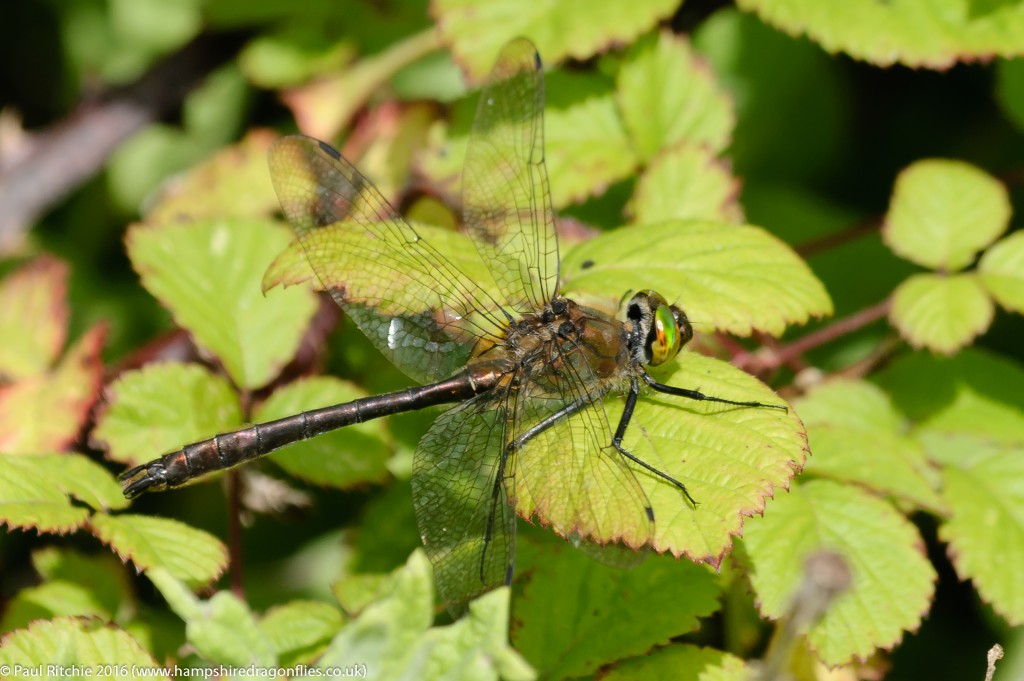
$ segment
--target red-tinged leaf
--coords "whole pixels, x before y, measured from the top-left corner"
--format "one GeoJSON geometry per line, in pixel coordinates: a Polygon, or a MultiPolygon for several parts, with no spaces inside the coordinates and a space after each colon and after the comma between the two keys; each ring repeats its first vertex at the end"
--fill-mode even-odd
{"type": "Polygon", "coordinates": [[[0,285],[0,339],[0,376],[17,379],[41,374],[55,361],[66,340],[68,309],[66,304],[67,268],[63,262],[50,257],[43,256],[17,270],[0,285]]]}
{"type": "Polygon", "coordinates": [[[99,354],[107,331],[102,324],[90,330],[72,347],[59,365],[46,374],[29,378],[8,386],[0,387],[0,451],[18,453],[64,450],[74,441],[99,393],[103,368],[99,354]]]}
{"type": "Polygon", "coordinates": [[[164,186],[163,194],[147,216],[147,220],[155,223],[189,218],[238,216],[243,217],[262,217],[273,213],[278,206],[269,178],[266,165],[267,152],[276,135],[272,130],[256,129],[236,144],[222,149],[187,173],[164,186]]]}

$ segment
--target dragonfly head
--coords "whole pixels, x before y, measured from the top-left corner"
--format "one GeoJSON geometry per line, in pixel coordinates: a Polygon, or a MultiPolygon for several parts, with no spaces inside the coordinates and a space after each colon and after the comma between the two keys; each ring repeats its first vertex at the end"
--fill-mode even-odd
{"type": "Polygon", "coordinates": [[[643,364],[656,366],[672,360],[684,345],[692,339],[693,334],[692,327],[685,314],[680,308],[670,304],[659,294],[650,289],[633,294],[626,306],[626,317],[632,324],[631,338],[634,357],[643,364]]]}

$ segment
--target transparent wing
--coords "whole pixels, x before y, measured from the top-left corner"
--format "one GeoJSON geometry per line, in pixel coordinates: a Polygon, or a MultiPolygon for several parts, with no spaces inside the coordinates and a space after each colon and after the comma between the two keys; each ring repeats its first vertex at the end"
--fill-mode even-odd
{"type": "Polygon", "coordinates": [[[277,140],[268,152],[271,176],[283,210],[303,246],[307,259],[323,285],[382,353],[412,378],[424,383],[446,377],[465,364],[475,343],[482,338],[498,341],[508,320],[500,302],[487,295],[495,286],[482,286],[433,246],[396,212],[365,177],[328,144],[298,134],[277,140]]]}
{"type": "Polygon", "coordinates": [[[413,502],[423,544],[434,569],[435,582],[442,598],[454,616],[458,616],[472,598],[505,582],[511,575],[515,544],[515,516],[510,507],[503,476],[499,470],[505,439],[506,409],[501,399],[483,394],[440,415],[420,441],[415,454],[412,481],[413,502]]]}
{"type": "Polygon", "coordinates": [[[544,86],[541,62],[534,45],[525,39],[518,39],[509,43],[502,51],[481,94],[469,143],[463,175],[463,205],[466,228],[512,310],[516,313],[538,311],[557,294],[558,270],[558,248],[544,156],[543,120],[544,86]]]}
{"type": "Polygon", "coordinates": [[[536,514],[541,522],[597,559],[616,566],[634,565],[646,558],[643,550],[653,540],[654,522],[652,507],[628,460],[612,446],[612,433],[604,403],[607,388],[590,373],[589,366],[578,356],[558,358],[561,371],[525,385],[517,398],[514,439],[521,443],[515,463],[514,479],[518,513],[526,519],[536,514]]]}

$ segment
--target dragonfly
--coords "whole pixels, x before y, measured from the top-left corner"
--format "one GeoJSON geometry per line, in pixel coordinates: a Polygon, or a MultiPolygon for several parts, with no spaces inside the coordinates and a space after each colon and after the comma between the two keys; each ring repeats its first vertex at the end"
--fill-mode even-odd
{"type": "Polygon", "coordinates": [[[638,401],[646,391],[746,408],[788,409],[785,405],[727,399],[657,382],[646,370],[672,361],[694,334],[685,312],[651,289],[625,295],[618,315],[577,303],[559,292],[559,245],[544,156],[544,87],[542,63],[532,42],[518,38],[503,48],[481,93],[466,152],[462,192],[463,229],[475,252],[454,257],[406,220],[356,168],[327,143],[298,134],[276,140],[269,152],[270,173],[281,205],[319,282],[372,343],[419,386],[305,412],[193,443],[124,472],[119,478],[126,497],[181,487],[202,475],[252,461],[288,444],[360,422],[437,405],[455,404],[437,417],[414,451],[411,492],[421,539],[434,568],[437,589],[453,614],[461,612],[472,597],[513,580],[517,517],[545,516],[554,531],[607,562],[622,563],[621,554],[640,555],[653,538],[655,512],[636,476],[649,475],[678,490],[681,503],[697,506],[683,482],[650,464],[622,445],[638,401]],[[610,419],[605,398],[623,401],[618,421],[610,419]],[[562,484],[541,484],[555,473],[562,484]],[[482,267],[466,267],[468,257],[482,267]]]}

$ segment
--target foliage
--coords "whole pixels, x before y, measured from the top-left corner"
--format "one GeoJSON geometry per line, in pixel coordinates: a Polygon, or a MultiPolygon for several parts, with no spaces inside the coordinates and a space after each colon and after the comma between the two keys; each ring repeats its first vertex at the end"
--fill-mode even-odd
{"type": "MultiPolygon", "coordinates": [[[[29,3],[0,10],[0,33],[23,58],[0,67],[11,71],[0,104],[23,110],[28,127],[78,116],[96,86],[116,91],[204,32],[219,40],[245,32],[240,52],[185,98],[179,115],[150,125],[107,158],[101,173],[12,241],[1,233],[0,339],[0,670],[107,665],[108,676],[132,677],[132,667],[337,667],[379,678],[746,678],[754,669],[812,679],[827,666],[855,678],[983,678],[984,651],[998,641],[1008,649],[1007,671],[1020,670],[1024,547],[1024,236],[1014,228],[1024,136],[1024,6],[1020,2],[744,0],[712,11],[698,2],[548,3],[523,12],[521,3],[448,0],[392,2],[147,2],[29,3]],[[515,584],[480,597],[453,623],[440,614],[429,563],[420,550],[410,490],[412,450],[438,411],[364,423],[285,448],[258,464],[168,494],[125,500],[116,474],[177,447],[244,426],[409,385],[406,379],[336,312],[308,261],[348,262],[358,246],[339,236],[337,252],[306,253],[292,241],[268,180],[265,153],[274,139],[295,126],[340,147],[437,249],[485,282],[487,270],[458,230],[460,171],[478,86],[501,47],[518,34],[533,39],[546,63],[546,159],[560,238],[561,290],[584,304],[613,309],[625,292],[653,288],[686,310],[696,329],[695,348],[652,372],[659,381],[733,399],[789,404],[791,410],[735,409],[660,395],[642,397],[624,444],[685,483],[700,506],[692,508],[664,480],[640,478],[657,518],[652,532],[638,526],[619,490],[552,437],[537,436],[538,464],[519,470],[520,536],[515,584]],[[576,551],[546,528],[565,529],[567,476],[582,469],[595,478],[589,524],[574,529],[576,551]]],[[[4,173],[33,149],[4,110],[0,123],[1,211],[4,173]]],[[[612,421],[623,408],[617,395],[606,403],[612,421]]]]}

